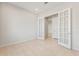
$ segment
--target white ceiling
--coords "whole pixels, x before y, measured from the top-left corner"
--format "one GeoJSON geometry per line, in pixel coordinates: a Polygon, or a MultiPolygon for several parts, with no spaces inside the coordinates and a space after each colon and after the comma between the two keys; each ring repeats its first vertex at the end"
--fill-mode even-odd
{"type": "Polygon", "coordinates": [[[45,12],[50,9],[52,9],[57,5],[61,4],[61,2],[49,2],[48,4],[44,4],[44,2],[8,2],[11,4],[15,5],[19,7],[24,8],[34,13],[41,13],[45,12]]]}

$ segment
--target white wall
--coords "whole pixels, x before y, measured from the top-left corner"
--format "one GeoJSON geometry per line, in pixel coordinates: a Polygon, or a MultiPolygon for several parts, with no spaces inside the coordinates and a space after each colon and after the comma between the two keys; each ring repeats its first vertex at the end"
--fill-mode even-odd
{"type": "Polygon", "coordinates": [[[36,35],[36,31],[35,33],[36,29],[36,15],[33,14],[29,12],[28,11],[18,7],[5,3],[1,3],[3,4],[0,4],[0,11],[1,15],[0,13],[1,17],[0,21],[1,23],[1,28],[0,26],[1,30],[1,36],[2,34],[0,41],[0,46],[4,46],[8,44],[11,44],[17,42],[17,43],[20,42],[34,39],[36,35]]]}
{"type": "Polygon", "coordinates": [[[75,2],[77,3],[71,2],[73,3],[62,3],[53,7],[56,7],[51,9],[53,10],[49,10],[47,13],[47,11],[44,13],[40,14],[41,18],[42,17],[55,13],[53,12],[57,12],[64,9],[68,8],[72,8],[72,49],[79,50],[79,3],[75,2]]]}

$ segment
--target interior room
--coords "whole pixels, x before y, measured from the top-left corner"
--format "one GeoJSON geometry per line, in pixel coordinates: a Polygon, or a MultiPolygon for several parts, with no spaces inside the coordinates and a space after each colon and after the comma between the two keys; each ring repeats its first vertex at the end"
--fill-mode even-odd
{"type": "Polygon", "coordinates": [[[0,2],[0,56],[79,56],[79,19],[79,2],[0,2]]]}
{"type": "Polygon", "coordinates": [[[51,15],[47,17],[45,17],[45,35],[47,36],[44,36],[48,39],[49,38],[53,39],[51,38],[56,39],[58,39],[59,35],[58,37],[59,25],[58,14],[53,14],[55,15],[51,15]]]}

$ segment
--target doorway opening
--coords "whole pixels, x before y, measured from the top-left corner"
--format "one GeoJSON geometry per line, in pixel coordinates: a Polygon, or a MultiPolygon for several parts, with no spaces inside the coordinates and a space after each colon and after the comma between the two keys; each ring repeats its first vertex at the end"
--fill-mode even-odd
{"type": "Polygon", "coordinates": [[[57,13],[50,16],[46,17],[45,18],[45,39],[51,38],[52,39],[58,39],[59,35],[58,31],[59,33],[59,23],[58,14],[57,13]]]}

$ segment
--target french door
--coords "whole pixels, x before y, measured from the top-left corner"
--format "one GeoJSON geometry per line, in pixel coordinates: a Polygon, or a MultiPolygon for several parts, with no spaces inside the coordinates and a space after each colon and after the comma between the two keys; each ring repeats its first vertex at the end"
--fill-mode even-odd
{"type": "Polygon", "coordinates": [[[58,44],[59,44],[69,49],[71,49],[71,38],[72,40],[71,35],[72,35],[71,32],[71,9],[69,8],[64,10],[63,10],[58,13],[59,18],[60,22],[59,26],[60,25],[59,33],[59,37],[58,44]]]}
{"type": "Polygon", "coordinates": [[[39,17],[38,16],[37,23],[37,39],[40,39],[44,40],[45,36],[45,30],[44,32],[45,28],[45,20],[43,18],[39,17]]]}

